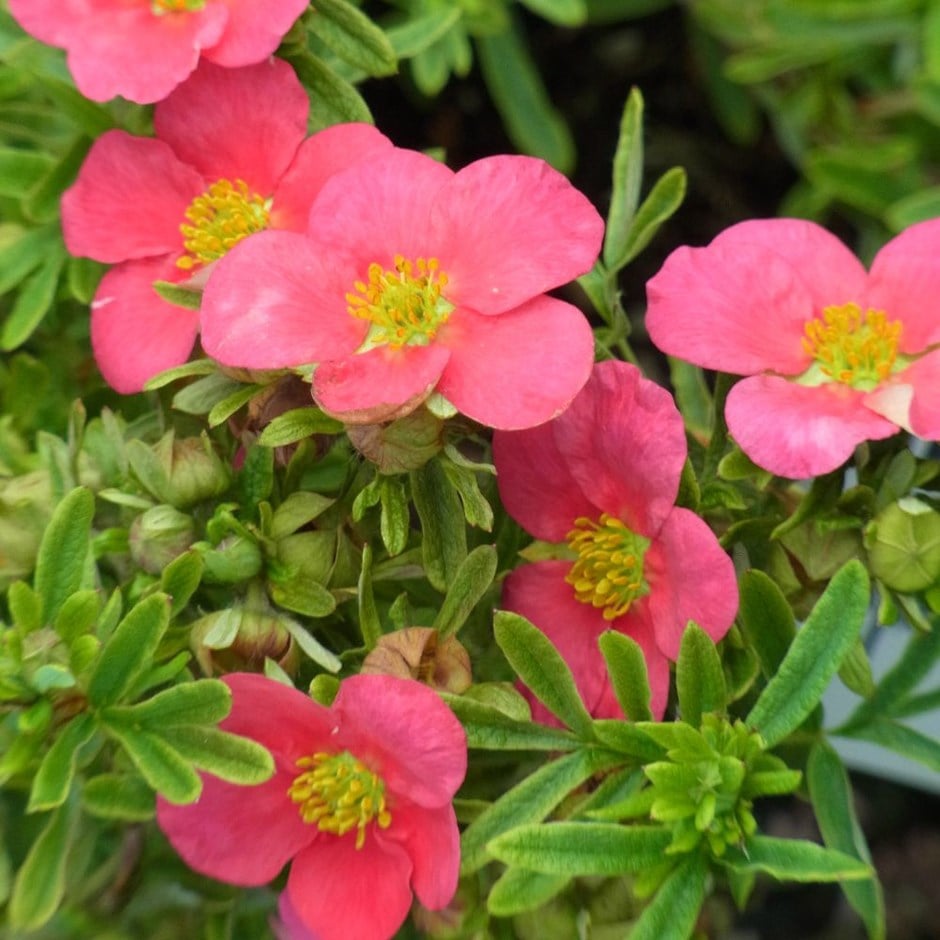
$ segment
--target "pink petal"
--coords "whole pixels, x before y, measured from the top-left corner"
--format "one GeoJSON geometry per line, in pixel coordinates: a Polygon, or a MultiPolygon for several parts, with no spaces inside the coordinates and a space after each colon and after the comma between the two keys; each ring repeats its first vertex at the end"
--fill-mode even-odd
{"type": "Polygon", "coordinates": [[[206,58],[222,66],[231,67],[245,66],[260,62],[274,52],[294,22],[309,5],[309,0],[226,0],[229,11],[229,19],[226,29],[219,42],[206,50],[206,58]]]}
{"type": "Polygon", "coordinates": [[[204,292],[201,313],[203,347],[209,355],[226,365],[272,370],[349,355],[362,343],[368,324],[347,314],[343,293],[346,288],[342,266],[331,266],[314,251],[310,239],[292,232],[267,231],[257,233],[239,243],[215,264],[204,292]]]}
{"type": "Polygon", "coordinates": [[[555,435],[558,420],[521,431],[496,431],[493,437],[493,458],[497,473],[497,483],[501,500],[508,513],[528,532],[537,538],[551,542],[563,542],[579,516],[595,517],[599,510],[578,485],[571,474],[566,457],[559,448],[555,435]]]}
{"type": "Polygon", "coordinates": [[[331,126],[306,139],[300,146],[292,163],[277,185],[270,213],[270,227],[302,232],[306,230],[311,205],[328,179],[358,162],[386,152],[394,145],[372,125],[361,123],[350,123],[331,126]]]}
{"type": "Polygon", "coordinates": [[[109,263],[179,251],[182,246],[181,224],[187,206],[205,187],[204,181],[194,170],[179,161],[168,146],[161,141],[133,136],[119,130],[105,132],[95,141],[82,166],[75,184],[63,194],[61,207],[63,235],[69,252],[109,263]]]}
{"type": "Polygon", "coordinates": [[[438,342],[451,350],[451,357],[441,378],[438,390],[464,414],[485,425],[499,429],[514,430],[542,424],[561,413],[587,381],[593,362],[594,341],[590,325],[578,308],[559,300],[542,295],[500,316],[485,317],[468,308],[458,307],[438,334],[438,342]],[[534,336],[544,338],[543,342],[533,341],[534,336]]]}
{"type": "Polygon", "coordinates": [[[279,895],[278,911],[279,921],[272,924],[275,936],[279,940],[319,940],[316,934],[312,932],[300,918],[294,907],[286,890],[279,895]]]}
{"type": "Polygon", "coordinates": [[[726,418],[730,432],[750,459],[771,473],[797,479],[809,478],[837,469],[851,456],[856,446],[863,441],[884,439],[897,432],[897,426],[864,407],[864,393],[836,383],[813,387],[802,386],[779,377],[762,375],[744,379],[732,388],[726,403],[726,418]]]}
{"type": "Polygon", "coordinates": [[[201,49],[215,44],[225,28],[229,15],[226,3],[210,1],[201,11],[154,16],[148,3],[129,4],[124,0],[93,0],[80,34],[75,33],[68,40],[68,66],[80,91],[91,100],[105,101],[119,95],[140,105],[162,100],[195,69],[201,49]]]}
{"type": "Polygon", "coordinates": [[[349,834],[339,837],[323,833],[310,847],[298,854],[291,867],[286,889],[291,905],[302,922],[319,940],[389,940],[408,914],[412,898],[410,883],[412,865],[404,848],[368,835],[361,849],[355,849],[355,838],[349,834]]]}
{"type": "Polygon", "coordinates": [[[682,247],[674,251],[647,285],[648,306],[646,324],[651,340],[661,351],[701,366],[737,374],[750,374],[770,369],[785,374],[799,374],[811,363],[801,344],[805,323],[818,313],[814,292],[809,288],[797,267],[764,245],[717,240],[705,248],[682,247]]]}
{"type": "Polygon", "coordinates": [[[466,769],[466,736],[458,720],[433,690],[418,681],[377,674],[363,674],[345,679],[333,704],[333,710],[340,725],[339,739],[344,747],[369,766],[385,780],[391,804],[396,796],[402,796],[406,801],[426,808],[448,805],[463,780],[466,769]]]}
{"type": "Polygon", "coordinates": [[[157,822],[173,846],[189,867],[201,873],[228,883],[248,886],[265,884],[277,875],[286,863],[318,835],[316,827],[303,822],[296,806],[286,794],[297,773],[280,770],[270,780],[257,786],[247,787],[224,782],[208,775],[203,775],[203,790],[196,803],[178,806],[157,797],[157,822]]]}
{"type": "Polygon", "coordinates": [[[909,354],[921,352],[927,347],[940,342],[940,318],[938,314],[938,299],[940,295],[940,219],[933,219],[912,226],[886,244],[877,254],[872,264],[868,290],[864,300],[864,307],[885,311],[889,320],[899,319],[904,323],[899,343],[900,351],[909,354]]]}
{"type": "Polygon", "coordinates": [[[817,314],[826,306],[843,304],[852,301],[858,302],[865,289],[867,278],[864,266],[838,238],[816,223],[794,218],[749,220],[732,226],[720,233],[712,242],[712,246],[720,246],[730,253],[751,246],[767,249],[786,261],[799,277],[810,294],[817,314]]]}
{"type": "Polygon", "coordinates": [[[541,160],[523,156],[496,156],[476,161],[458,172],[438,196],[434,217],[434,229],[447,233],[440,257],[445,260],[452,300],[486,314],[505,312],[588,271],[596,260],[603,235],[604,223],[594,207],[566,178],[541,160]]]}
{"type": "Polygon", "coordinates": [[[152,287],[156,280],[179,281],[180,273],[170,257],[126,262],[107,272],[100,283],[91,306],[91,339],[96,361],[105,379],[114,389],[123,394],[139,392],[150,378],[164,370],[181,364],[188,359],[198,331],[199,313],[171,304],[159,297],[152,287]]]}
{"type": "Polygon", "coordinates": [[[88,5],[80,0],[8,0],[9,11],[23,29],[42,42],[52,45],[64,47],[76,32],[80,34],[87,13],[85,7],[88,5]]]}
{"type": "Polygon", "coordinates": [[[321,362],[313,375],[313,396],[322,409],[348,423],[357,424],[371,424],[393,420],[410,413],[434,391],[451,353],[439,343],[426,346],[379,347],[338,360],[321,362]]]}
{"type": "MultiPolygon", "coordinates": [[[[902,392],[906,392],[909,405],[909,416],[902,426],[907,426],[918,436],[926,440],[940,440],[940,350],[936,350],[920,358],[895,378],[902,392]]],[[[869,405],[876,410],[883,413],[874,403],[869,405]]]]}
{"type": "Polygon", "coordinates": [[[354,258],[353,278],[344,290],[352,290],[354,280],[363,278],[370,263],[377,263],[388,269],[392,268],[396,254],[414,261],[419,257],[438,257],[445,272],[447,259],[439,255],[444,233],[431,227],[431,209],[440,191],[454,175],[451,170],[433,159],[417,152],[395,148],[381,152],[379,156],[363,160],[344,173],[338,174],[327,181],[313,205],[309,220],[309,233],[327,250],[343,250],[354,258]]]}
{"type": "Polygon", "coordinates": [[[733,563],[707,524],[695,514],[685,509],[675,508],[665,521],[644,559],[644,575],[651,587],[647,605],[659,648],[670,660],[677,660],[682,636],[689,621],[693,620],[716,642],[724,636],[734,619],[738,606],[738,591],[733,563]]]}
{"type": "Polygon", "coordinates": [[[392,825],[388,830],[378,832],[376,837],[383,841],[397,841],[404,847],[414,865],[411,881],[411,886],[423,906],[431,910],[439,910],[447,906],[454,896],[458,885],[460,861],[460,837],[453,805],[449,804],[438,808],[427,809],[409,805],[400,805],[392,810],[392,825]]]}
{"type": "Polygon", "coordinates": [[[306,135],[309,102],[306,93],[290,66],[282,60],[272,60],[238,69],[229,69],[203,62],[195,72],[155,109],[154,122],[157,136],[172,148],[180,160],[191,165],[210,181],[219,179],[244,180],[254,192],[269,198],[306,135]]]}
{"type": "Polygon", "coordinates": [[[612,360],[596,364],[590,380],[568,410],[555,422],[555,436],[559,450],[565,457],[573,477],[594,505],[620,519],[636,532],[648,536],[654,533],[673,506],[687,452],[683,421],[670,394],[665,389],[642,377],[637,367],[612,360]]]}

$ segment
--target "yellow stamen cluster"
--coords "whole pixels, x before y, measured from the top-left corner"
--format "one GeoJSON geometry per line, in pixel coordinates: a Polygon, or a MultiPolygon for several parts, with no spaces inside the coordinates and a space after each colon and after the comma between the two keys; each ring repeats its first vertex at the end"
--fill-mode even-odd
{"type": "Polygon", "coordinates": [[[626,613],[634,601],[648,593],[649,588],[643,577],[643,560],[650,541],[632,531],[620,520],[605,513],[596,521],[583,517],[576,518],[574,527],[567,535],[568,546],[578,555],[565,580],[574,587],[577,600],[603,610],[604,620],[612,620],[626,613]]]}
{"type": "Polygon", "coordinates": [[[249,235],[265,229],[269,221],[269,203],[264,197],[251,191],[243,180],[231,181],[223,178],[216,181],[190,204],[185,213],[186,222],[180,225],[186,252],[176,263],[183,271],[211,263],[224,255],[236,244],[249,235]]]}
{"type": "Polygon", "coordinates": [[[168,13],[181,12],[192,12],[200,10],[205,6],[205,0],[151,0],[150,4],[152,12],[156,15],[163,15],[168,13]]]}
{"type": "Polygon", "coordinates": [[[370,264],[368,271],[368,282],[355,281],[355,291],[346,294],[349,315],[370,321],[373,325],[368,338],[371,345],[388,345],[396,348],[406,345],[428,345],[434,338],[439,328],[447,319],[453,307],[441,295],[448,282],[447,275],[439,270],[439,261],[435,258],[418,258],[415,263],[397,254],[394,270],[385,270],[377,263],[370,264]]]}
{"type": "Polygon", "coordinates": [[[336,754],[321,752],[299,759],[296,765],[304,771],[296,777],[288,791],[291,800],[298,804],[301,817],[305,823],[315,823],[320,830],[338,835],[342,835],[356,828],[356,849],[361,849],[364,844],[367,825],[374,820],[381,829],[389,828],[391,816],[386,803],[384,781],[346,750],[336,754]]]}
{"type": "Polygon", "coordinates": [[[817,361],[823,373],[840,383],[867,390],[872,388],[890,375],[896,359],[898,343],[902,332],[902,323],[897,320],[889,320],[884,312],[869,309],[864,314],[856,303],[848,303],[843,305],[825,307],[821,316],[807,322],[804,328],[803,349],[817,361]]]}

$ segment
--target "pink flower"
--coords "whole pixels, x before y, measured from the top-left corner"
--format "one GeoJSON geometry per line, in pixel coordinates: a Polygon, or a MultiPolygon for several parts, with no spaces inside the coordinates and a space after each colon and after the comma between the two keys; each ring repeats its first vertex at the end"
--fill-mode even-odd
{"type": "Polygon", "coordinates": [[[216,879],[241,886],[257,886],[269,882],[291,861],[280,917],[289,935],[320,940],[383,940],[392,936],[408,914],[413,893],[430,909],[444,908],[457,890],[460,838],[451,801],[466,771],[466,739],[461,725],[435,692],[419,682],[381,675],[358,675],[344,681],[331,708],[324,707],[297,690],[256,674],[232,673],[222,679],[232,690],[233,708],[220,727],[260,742],[273,753],[276,774],[266,783],[248,789],[205,775],[199,800],[179,807],[159,798],[156,819],[171,843],[191,868],[216,879]]]}
{"type": "Polygon", "coordinates": [[[201,56],[219,66],[238,67],[262,62],[276,50],[286,32],[309,4],[307,0],[117,0],[9,0],[9,10],[22,28],[43,42],[66,49],[68,65],[79,91],[91,100],[106,101],[118,95],[142,105],[162,100],[194,71],[201,56]]]}
{"type": "Polygon", "coordinates": [[[338,170],[392,144],[373,127],[362,124],[338,125],[306,139],[309,98],[288,64],[278,59],[240,69],[224,69],[207,63],[155,109],[156,138],[137,137],[118,130],[105,133],[93,145],[75,183],[62,197],[62,227],[68,250],[116,266],[104,276],[92,305],[91,334],[95,357],[106,380],[121,393],[137,392],[151,376],[187,360],[198,332],[199,313],[167,303],[151,287],[156,280],[203,284],[214,261],[245,236],[269,227],[303,231],[310,204],[325,180],[338,170]]]}
{"type": "Polygon", "coordinates": [[[928,440],[940,437],[940,329],[940,219],[914,225],[881,248],[868,272],[839,240],[814,223],[793,219],[747,221],[725,230],[705,248],[677,248],[648,286],[647,328],[654,343],[664,352],[707,368],[748,376],[733,387],[725,405],[728,428],[744,452],[759,466],[782,477],[805,478],[832,471],[846,461],[860,442],[886,438],[904,428],[928,440]]]}
{"type": "MultiPolygon", "coordinates": [[[[635,367],[615,360],[597,364],[589,381],[564,414],[546,425],[518,432],[496,432],[493,444],[499,491],[506,510],[529,534],[550,543],[568,543],[558,559],[522,565],[510,573],[503,586],[502,606],[528,618],[552,641],[569,665],[589,712],[596,717],[622,717],[597,642],[604,630],[617,630],[633,638],[644,652],[649,672],[653,713],[658,719],[664,714],[669,688],[669,660],[676,660],[684,630],[691,619],[717,641],[729,628],[737,611],[738,595],[733,565],[707,524],[691,511],[673,506],[687,450],[682,419],[667,391],[642,377],[635,367]]],[[[544,707],[532,700],[536,719],[556,723],[544,707]]]]}
{"type": "Polygon", "coordinates": [[[499,156],[477,161],[456,173],[421,153],[400,149],[361,163],[326,183],[312,207],[306,235],[269,232],[242,244],[221,262],[203,299],[203,348],[223,364],[264,369],[316,364],[312,393],[322,408],[348,422],[373,423],[405,415],[436,391],[467,416],[493,427],[514,428],[536,425],[561,412],[587,379],[593,357],[593,337],[586,319],[576,307],[543,293],[590,269],[599,249],[604,224],[588,200],[543,161],[521,156],[499,156]]]}

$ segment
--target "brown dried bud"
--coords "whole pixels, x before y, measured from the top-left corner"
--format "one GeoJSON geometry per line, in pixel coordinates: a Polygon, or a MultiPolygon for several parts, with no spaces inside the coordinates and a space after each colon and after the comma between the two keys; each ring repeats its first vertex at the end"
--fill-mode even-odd
{"type": "Polygon", "coordinates": [[[442,640],[436,629],[424,627],[409,627],[382,636],[375,647],[366,657],[361,668],[362,673],[383,674],[416,679],[436,690],[457,694],[464,692],[472,684],[471,665],[468,652],[456,638],[448,637],[442,640]]]}

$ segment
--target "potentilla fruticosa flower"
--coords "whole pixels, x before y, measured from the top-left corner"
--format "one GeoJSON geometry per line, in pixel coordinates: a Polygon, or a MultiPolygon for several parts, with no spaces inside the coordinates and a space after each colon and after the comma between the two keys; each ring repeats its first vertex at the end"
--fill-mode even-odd
{"type": "Polygon", "coordinates": [[[814,223],[794,218],[745,221],[722,232],[705,248],[677,248],[648,285],[647,329],[653,342],[666,353],[710,369],[746,376],[731,388],[725,411],[729,431],[743,451],[760,467],[784,477],[807,478],[835,470],[849,458],[858,444],[891,436],[902,428],[929,440],[940,435],[940,219],[916,224],[890,241],[876,254],[869,272],[839,239],[814,223]]]}
{"type": "Polygon", "coordinates": [[[320,940],[389,940],[407,916],[414,895],[429,909],[445,908],[456,891],[459,865],[459,834],[451,801],[467,770],[466,736],[459,722],[435,692],[417,681],[382,675],[360,675],[344,680],[331,707],[322,706],[298,690],[257,674],[233,673],[222,678],[232,691],[232,709],[221,728],[257,741],[272,751],[276,769],[273,778],[255,787],[237,786],[205,774],[200,799],[185,806],[158,799],[157,821],[171,843],[190,868],[221,881],[244,886],[264,885],[291,863],[280,914],[285,930],[299,926],[320,940]]]}
{"type": "MultiPolygon", "coordinates": [[[[738,594],[733,564],[706,523],[693,512],[674,505],[687,450],[682,418],[667,390],[642,377],[636,367],[616,360],[596,364],[592,376],[566,412],[550,423],[523,431],[495,433],[493,446],[499,493],[506,510],[529,534],[557,546],[550,559],[524,564],[511,571],[503,585],[501,605],[528,618],[552,641],[569,665],[588,710],[596,717],[624,717],[612,690],[597,640],[605,630],[617,630],[633,638],[643,650],[649,671],[653,714],[658,718],[664,714],[669,688],[669,663],[677,658],[683,632],[691,619],[717,641],[728,631],[737,610],[738,594]]],[[[548,711],[530,696],[536,718],[554,722],[548,711]]]]}
{"type": "Polygon", "coordinates": [[[375,423],[407,414],[436,392],[469,417],[493,427],[514,428],[536,425],[561,412],[588,378],[593,358],[593,337],[587,320],[575,306],[544,294],[590,269],[599,249],[604,225],[594,207],[565,178],[541,160],[520,156],[499,156],[478,160],[456,173],[426,155],[398,148],[361,163],[327,182],[312,206],[306,233],[266,232],[241,244],[220,262],[203,298],[202,323],[204,349],[222,364],[263,369],[316,365],[311,393],[324,410],[350,423],[375,423]]]}
{"type": "Polygon", "coordinates": [[[66,50],[68,67],[80,92],[91,100],[106,101],[118,95],[142,105],[162,100],[195,70],[201,57],[222,67],[238,67],[262,62],[274,52],[293,23],[307,7],[310,0],[9,0],[9,10],[22,28],[43,42],[66,50]]]}
{"type": "Polygon", "coordinates": [[[155,374],[187,360],[199,328],[199,312],[164,301],[153,289],[154,282],[166,281],[202,287],[213,264],[243,238],[268,228],[304,230],[310,205],[326,178],[376,150],[391,149],[391,143],[372,126],[361,124],[336,125],[307,138],[308,97],[289,64],[277,59],[240,69],[226,69],[206,63],[154,110],[155,138],[144,138],[118,130],[106,132],[94,143],[73,186],[63,196],[61,212],[65,243],[71,253],[115,265],[102,279],[92,304],[91,335],[95,357],[106,380],[121,393],[136,393],[155,374]]]}

